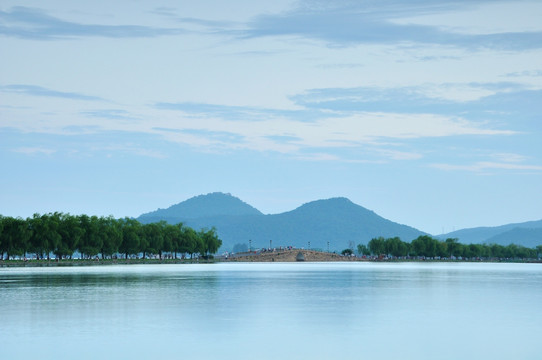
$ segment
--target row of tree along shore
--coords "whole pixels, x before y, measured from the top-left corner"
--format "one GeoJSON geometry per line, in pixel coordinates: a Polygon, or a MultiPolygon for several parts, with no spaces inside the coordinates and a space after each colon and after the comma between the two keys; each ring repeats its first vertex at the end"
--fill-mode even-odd
{"type": "MultiPolygon", "coordinates": [[[[71,259],[76,252],[83,259],[102,259],[142,257],[168,258],[177,259],[195,255],[207,258],[216,253],[222,244],[214,228],[197,231],[180,223],[172,225],[163,221],[155,223],[143,224],[134,219],[77,215],[56,212],[41,215],[37,213],[28,219],[0,216],[0,259],[25,258],[29,255],[38,259],[49,259],[52,253],[56,259],[71,259]]],[[[495,244],[462,244],[455,237],[441,241],[424,234],[408,243],[397,237],[389,238],[378,237],[369,241],[367,245],[361,243],[356,247],[359,255],[369,257],[453,259],[479,259],[483,260],[500,259],[539,259],[542,255],[542,245],[530,248],[512,244],[506,246],[495,244]]],[[[344,249],[343,255],[353,255],[353,249],[344,249]]]]}
{"type": "MultiPolygon", "coordinates": [[[[512,244],[506,246],[495,244],[462,244],[455,238],[449,238],[443,241],[438,240],[427,235],[423,235],[411,241],[410,243],[402,241],[399,237],[387,238],[380,237],[371,239],[368,244],[358,244],[357,249],[358,253],[363,256],[399,258],[421,258],[444,259],[477,259],[481,260],[504,259],[516,259],[520,260],[539,259],[542,255],[542,245],[539,245],[534,248],[528,248],[520,245],[512,244]]],[[[348,253],[353,253],[352,249],[343,250],[348,253]]]]}
{"type": "Polygon", "coordinates": [[[187,256],[191,258],[195,255],[207,258],[216,253],[222,244],[214,228],[197,231],[180,223],[172,225],[162,221],[157,223],[143,224],[134,219],[77,215],[56,212],[41,215],[37,213],[28,219],[0,216],[0,259],[25,258],[29,255],[38,259],[49,259],[52,253],[56,259],[71,259],[75,253],[79,253],[82,259],[100,258],[104,259],[122,256],[126,259],[137,256],[147,257],[154,256],[160,259],[166,256],[175,259],[187,256]]]}

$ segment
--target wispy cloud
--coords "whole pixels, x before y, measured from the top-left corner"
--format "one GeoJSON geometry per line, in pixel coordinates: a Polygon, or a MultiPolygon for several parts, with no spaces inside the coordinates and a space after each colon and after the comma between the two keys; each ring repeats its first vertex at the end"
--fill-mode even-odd
{"type": "Polygon", "coordinates": [[[512,78],[519,77],[542,77],[542,70],[527,70],[519,72],[514,72],[503,75],[506,77],[514,77],[512,78]]]}
{"type": "Polygon", "coordinates": [[[137,120],[138,118],[125,110],[119,109],[100,109],[98,110],[90,110],[81,112],[81,114],[87,116],[91,117],[118,120],[123,120],[130,121],[137,120]]]}
{"type": "Polygon", "coordinates": [[[389,112],[414,114],[419,113],[431,113],[452,116],[460,115],[474,119],[486,119],[488,114],[512,114],[520,112],[524,117],[537,116],[542,110],[542,104],[539,100],[542,95],[542,90],[536,89],[528,89],[522,84],[506,82],[496,83],[461,83],[427,84],[418,86],[398,87],[388,88],[378,87],[334,88],[308,90],[303,93],[291,96],[290,100],[300,107],[338,112],[389,112]]]}
{"type": "Polygon", "coordinates": [[[245,106],[237,106],[190,102],[164,103],[156,103],[154,107],[161,110],[169,110],[180,111],[187,115],[201,117],[218,117],[222,119],[234,121],[242,120],[259,121],[265,120],[271,117],[281,117],[290,119],[293,121],[312,121],[322,116],[321,111],[313,111],[308,108],[301,110],[288,110],[268,108],[264,108],[245,106]]]}
{"type": "Polygon", "coordinates": [[[39,86],[33,85],[17,84],[8,85],[0,86],[0,91],[25,95],[47,97],[52,97],[68,99],[76,100],[93,101],[102,101],[105,100],[99,97],[87,95],[75,92],[66,92],[55,90],[50,89],[39,86]]]}
{"type": "Polygon", "coordinates": [[[542,31],[530,31],[518,32],[508,31],[486,34],[470,34],[453,32],[448,29],[436,26],[413,24],[403,24],[393,21],[404,17],[432,14],[461,9],[467,9],[480,4],[489,3],[489,1],[446,1],[437,3],[426,1],[410,1],[406,2],[390,1],[341,1],[325,3],[321,1],[305,1],[298,8],[284,13],[259,16],[252,21],[242,35],[248,38],[254,38],[270,36],[294,36],[319,40],[330,44],[346,46],[357,44],[394,44],[405,43],[434,44],[459,47],[467,49],[479,49],[486,48],[512,50],[542,48],[542,31]]]}
{"type": "Polygon", "coordinates": [[[538,165],[521,164],[505,162],[492,162],[489,161],[485,162],[477,162],[473,164],[468,165],[458,164],[445,164],[441,163],[435,164],[430,165],[431,167],[443,170],[450,171],[462,171],[477,172],[481,173],[493,170],[517,170],[538,171],[542,171],[542,166],[538,165]]]}
{"type": "Polygon", "coordinates": [[[44,11],[40,9],[18,6],[6,11],[0,11],[0,35],[37,40],[48,40],[72,38],[87,37],[128,38],[135,38],[154,37],[181,34],[187,32],[182,28],[162,28],[134,25],[116,25],[82,24],[63,20],[48,14],[44,11]]]}
{"type": "Polygon", "coordinates": [[[491,155],[491,156],[494,160],[498,162],[511,163],[519,163],[523,162],[527,160],[527,157],[523,155],[512,153],[496,153],[491,155]]]}
{"type": "Polygon", "coordinates": [[[158,150],[145,148],[139,145],[135,144],[115,144],[117,145],[112,145],[96,147],[91,149],[91,151],[96,152],[100,152],[111,153],[107,156],[112,158],[113,154],[122,153],[151,158],[162,159],[167,157],[164,153],[158,150]]]}
{"type": "MultiPolygon", "coordinates": [[[[197,124],[180,121],[177,125],[179,130],[174,132],[175,126],[170,126],[164,135],[171,139],[187,142],[186,135],[199,137],[203,136],[212,143],[214,138],[224,144],[225,140],[231,141],[233,147],[263,151],[298,152],[305,148],[333,149],[372,146],[390,148],[382,142],[388,139],[397,139],[401,140],[458,136],[480,136],[513,135],[515,131],[496,129],[485,123],[472,122],[462,118],[430,114],[415,114],[353,111],[327,116],[324,110],[317,118],[310,122],[298,121],[285,117],[276,118],[270,114],[257,121],[251,121],[246,119],[234,120],[216,118],[214,111],[208,116],[201,112],[197,124]]],[[[392,149],[394,150],[379,151],[381,156],[397,160],[409,160],[421,158],[419,154],[392,149]]],[[[197,142],[201,144],[201,139],[197,142]]]]}
{"type": "Polygon", "coordinates": [[[56,150],[54,149],[38,147],[20,147],[10,150],[13,152],[20,153],[28,155],[35,155],[39,154],[50,155],[56,152],[56,150]]]}
{"type": "MultiPolygon", "coordinates": [[[[379,88],[374,87],[315,89],[291,97],[295,110],[246,106],[233,106],[188,102],[161,102],[137,111],[127,108],[98,108],[80,111],[77,123],[68,115],[47,117],[42,121],[18,125],[15,119],[5,125],[24,130],[54,134],[76,135],[112,133],[134,133],[158,136],[166,141],[190,146],[202,151],[218,152],[244,150],[281,153],[297,158],[328,159],[341,159],[345,161],[414,161],[425,158],[426,153],[406,144],[422,139],[483,136],[488,137],[516,135],[518,132],[497,122],[471,115],[472,108],[481,113],[488,110],[512,110],[511,104],[525,108],[533,107],[533,115],[541,105],[535,101],[540,92],[532,91],[528,97],[522,86],[508,82],[488,83],[453,84],[494,94],[468,101],[443,99],[434,94],[431,85],[419,87],[379,88]],[[491,106],[485,106],[489,98],[491,106]]],[[[52,96],[88,100],[97,98],[75,93],[62,92],[29,85],[8,85],[0,90],[38,96],[52,96]]],[[[496,163],[503,161],[497,158],[496,163]]]]}
{"type": "Polygon", "coordinates": [[[524,155],[515,153],[493,153],[485,155],[485,159],[482,161],[478,161],[468,164],[459,164],[439,163],[431,164],[430,167],[431,167],[447,171],[464,171],[482,173],[499,170],[509,170],[542,171],[542,165],[534,164],[529,164],[530,158],[524,155]]]}
{"type": "MultiPolygon", "coordinates": [[[[418,139],[478,136],[509,136],[519,134],[514,129],[504,127],[502,123],[488,120],[492,117],[499,117],[493,113],[513,114],[510,99],[515,99],[515,106],[540,108],[533,99],[539,97],[539,91],[525,90],[523,85],[511,82],[491,83],[443,84],[445,88],[466,92],[481,93],[468,99],[444,98],[439,92],[439,86],[432,84],[415,87],[377,88],[373,87],[315,89],[289,97],[299,110],[288,110],[192,103],[157,103],[154,107],[161,110],[180,113],[167,115],[179,118],[177,132],[174,126],[169,126],[165,134],[170,140],[208,146],[214,143],[222,147],[242,148],[260,151],[272,151],[307,156],[303,151],[309,148],[313,152],[335,156],[343,149],[362,148],[371,158],[397,160],[418,160],[424,157],[423,152],[401,148],[405,142],[418,139]],[[186,120],[194,117],[198,119],[197,123],[191,122],[187,125],[186,120]],[[183,127],[192,130],[184,132],[183,127]],[[492,116],[487,115],[493,110],[492,116]]],[[[343,154],[341,158],[345,160],[354,158],[343,154]]]]}

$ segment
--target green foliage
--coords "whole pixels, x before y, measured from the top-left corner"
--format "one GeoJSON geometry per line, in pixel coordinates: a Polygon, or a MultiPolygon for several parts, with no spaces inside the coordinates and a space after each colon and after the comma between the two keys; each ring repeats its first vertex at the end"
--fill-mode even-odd
{"type": "Polygon", "coordinates": [[[539,245],[535,248],[529,248],[515,244],[511,244],[506,246],[495,244],[460,244],[456,238],[449,238],[444,241],[440,241],[427,235],[423,235],[415,239],[410,243],[403,242],[398,237],[385,239],[382,237],[374,238],[368,243],[368,247],[362,244],[358,244],[358,253],[368,255],[369,252],[376,256],[383,255],[387,255],[395,257],[413,256],[420,257],[433,258],[437,257],[444,258],[495,259],[534,259],[542,256],[542,245],[539,245]]]}
{"type": "Polygon", "coordinates": [[[119,251],[124,254],[126,258],[130,255],[136,254],[139,252],[140,244],[140,238],[142,234],[142,228],[141,224],[137,221],[129,218],[125,218],[120,221],[121,225],[122,233],[122,242],[119,247],[119,251]]]}
{"type": "Polygon", "coordinates": [[[0,227],[0,251],[2,251],[1,255],[6,254],[7,260],[13,255],[24,255],[28,246],[28,242],[31,233],[25,220],[19,218],[1,217],[0,220],[2,224],[0,227]]]}
{"type": "Polygon", "coordinates": [[[84,231],[78,218],[74,216],[67,214],[60,214],[59,221],[58,232],[60,236],[60,240],[53,251],[57,257],[70,256],[78,249],[79,243],[84,233],[84,231]]]}
{"type": "Polygon", "coordinates": [[[378,255],[383,254],[386,252],[385,239],[382,237],[377,237],[379,238],[374,238],[369,241],[368,245],[370,252],[374,255],[378,255]]]}
{"type": "Polygon", "coordinates": [[[219,247],[222,245],[222,241],[218,237],[216,233],[216,229],[214,227],[208,231],[203,229],[199,232],[199,236],[201,240],[201,245],[202,251],[199,252],[204,256],[208,256],[217,252],[219,247]]]}
{"type": "Polygon", "coordinates": [[[96,256],[99,253],[103,246],[105,234],[104,232],[105,228],[105,225],[101,219],[96,216],[81,215],[80,220],[81,226],[84,232],[79,246],[79,250],[81,253],[90,257],[96,256]]]}
{"type": "Polygon", "coordinates": [[[358,244],[357,246],[357,250],[358,254],[366,256],[370,255],[371,252],[370,251],[368,247],[364,244],[358,244]]]}
{"type": "Polygon", "coordinates": [[[342,249],[341,255],[346,256],[351,256],[353,254],[353,250],[348,248],[343,250],[342,249]]]}
{"type": "Polygon", "coordinates": [[[180,223],[173,225],[168,224],[164,221],[142,225],[137,220],[128,218],[120,219],[84,215],[76,216],[56,212],[42,215],[34,214],[32,218],[25,219],[0,216],[0,259],[21,255],[25,255],[29,252],[35,254],[39,259],[48,258],[50,253],[54,253],[57,259],[71,258],[74,252],[79,251],[83,257],[112,257],[120,252],[127,258],[132,255],[145,254],[157,254],[162,258],[164,252],[174,252],[177,259],[177,253],[194,255],[199,254],[208,257],[217,252],[222,244],[214,228],[197,232],[191,228],[185,227],[180,223]]]}
{"type": "MultiPolygon", "coordinates": [[[[208,257],[217,252],[222,244],[214,228],[197,231],[180,223],[174,225],[168,224],[164,221],[143,225],[136,220],[128,218],[120,219],[83,215],[76,216],[56,212],[41,215],[36,213],[30,218],[25,219],[0,216],[0,259],[16,256],[24,256],[28,253],[36,254],[40,258],[48,258],[50,253],[54,253],[57,258],[71,257],[76,250],[88,257],[100,256],[110,257],[120,252],[126,256],[142,254],[156,254],[162,257],[164,252],[173,252],[176,259],[178,253],[208,257]]],[[[376,256],[385,255],[396,257],[417,256],[430,258],[441,257],[478,259],[534,259],[542,256],[542,244],[532,248],[511,244],[506,246],[495,244],[463,244],[452,238],[440,241],[427,235],[421,235],[409,243],[401,241],[399,237],[387,238],[380,237],[371,239],[367,245],[361,244],[357,246],[358,253],[365,255],[371,253],[376,256]]],[[[343,254],[352,255],[352,249],[344,249],[343,254]]]]}
{"type": "Polygon", "coordinates": [[[140,243],[141,251],[145,253],[159,254],[161,259],[161,257],[164,241],[164,230],[166,225],[165,221],[161,221],[157,223],[151,223],[143,225],[143,239],[145,240],[140,243]]]}
{"type": "Polygon", "coordinates": [[[29,245],[30,251],[35,253],[41,258],[45,257],[49,258],[49,254],[58,247],[62,239],[60,232],[59,234],[60,218],[61,214],[57,213],[52,214],[43,214],[45,215],[34,214],[32,219],[27,219],[27,221],[31,230],[30,243],[29,245]]]}
{"type": "Polygon", "coordinates": [[[101,253],[104,258],[107,256],[110,257],[119,252],[120,247],[122,243],[123,236],[122,229],[122,224],[120,220],[115,219],[111,216],[105,218],[100,218],[100,228],[103,233],[103,239],[101,253]]]}

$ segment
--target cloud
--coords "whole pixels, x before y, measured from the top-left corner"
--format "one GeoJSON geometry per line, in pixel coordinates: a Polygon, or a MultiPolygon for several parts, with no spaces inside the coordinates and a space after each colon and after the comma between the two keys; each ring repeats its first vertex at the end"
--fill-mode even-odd
{"type": "Polygon", "coordinates": [[[218,117],[225,120],[238,121],[242,120],[259,121],[273,117],[277,118],[279,117],[288,118],[294,121],[312,121],[322,116],[321,111],[312,111],[311,109],[295,110],[290,110],[263,108],[244,106],[237,106],[201,103],[187,102],[169,103],[164,102],[154,104],[155,108],[163,110],[171,110],[183,112],[186,115],[198,117],[218,117]]]}
{"type": "Polygon", "coordinates": [[[94,110],[84,111],[80,113],[86,116],[98,118],[103,118],[107,119],[120,120],[132,121],[138,119],[126,110],[118,109],[100,109],[98,110],[94,110]]]}
{"type": "MultiPolygon", "coordinates": [[[[262,117],[257,121],[246,119],[228,119],[229,112],[225,111],[227,117],[222,119],[213,107],[208,115],[204,113],[205,107],[201,107],[197,123],[185,121],[181,112],[177,125],[172,122],[163,135],[173,140],[188,141],[187,135],[195,137],[199,145],[212,143],[216,140],[222,145],[229,144],[233,147],[263,151],[298,152],[305,148],[335,149],[372,146],[383,148],[390,148],[383,141],[390,139],[400,140],[457,136],[479,136],[512,135],[514,131],[491,128],[488,123],[472,122],[460,117],[418,113],[413,114],[403,113],[359,111],[344,111],[340,114],[321,111],[317,117],[311,121],[297,121],[295,117],[275,117],[273,111],[266,115],[262,110],[262,117]],[[202,141],[203,136],[208,142],[202,141]]],[[[380,155],[397,160],[417,159],[421,156],[414,152],[406,152],[395,150],[380,151],[380,155]]],[[[294,114],[301,113],[301,117],[305,117],[300,110],[294,114]]],[[[239,107],[235,107],[235,111],[240,111],[239,107]]]]}
{"type": "Polygon", "coordinates": [[[495,153],[497,154],[492,154],[492,158],[499,162],[512,163],[520,163],[526,161],[527,159],[525,156],[513,153],[495,153]]]}
{"type": "MultiPolygon", "coordinates": [[[[159,159],[168,158],[162,151],[151,149],[143,147],[137,144],[129,144],[118,144],[91,148],[92,153],[93,152],[120,153],[152,158],[159,159]]],[[[112,157],[114,155],[109,154],[108,157],[112,157]]]]}
{"type": "Polygon", "coordinates": [[[525,70],[525,71],[509,73],[504,75],[506,77],[542,77],[542,70],[525,70]]]}
{"type": "Polygon", "coordinates": [[[489,170],[519,170],[538,171],[542,171],[542,166],[538,165],[533,165],[521,164],[505,162],[493,162],[487,161],[485,162],[477,162],[473,164],[469,165],[463,165],[445,164],[439,163],[430,165],[430,167],[448,171],[458,171],[481,172],[485,172],[489,170]]]}
{"type": "Polygon", "coordinates": [[[431,164],[430,167],[436,168],[441,170],[450,171],[464,171],[482,173],[486,173],[493,170],[507,170],[530,171],[542,171],[542,165],[530,164],[525,163],[530,159],[528,157],[520,154],[512,153],[494,153],[488,155],[489,160],[475,162],[471,164],[453,164],[439,163],[431,164]]]}
{"type": "Polygon", "coordinates": [[[293,143],[298,142],[302,140],[302,138],[296,136],[282,135],[270,135],[265,137],[265,138],[278,143],[293,143]]]}
{"type": "Polygon", "coordinates": [[[397,19],[419,15],[438,14],[461,9],[469,9],[477,5],[491,3],[487,1],[446,1],[437,3],[426,1],[410,1],[406,2],[392,1],[341,1],[324,3],[320,1],[305,1],[302,6],[290,11],[277,14],[257,16],[243,33],[245,38],[255,38],[271,36],[290,36],[320,40],[332,45],[346,46],[360,44],[399,44],[403,43],[424,44],[435,44],[475,50],[486,48],[504,50],[517,50],[542,48],[542,31],[526,31],[520,32],[506,31],[488,34],[470,34],[453,32],[443,27],[426,25],[397,23],[397,19]]]}
{"type": "Polygon", "coordinates": [[[208,147],[215,143],[220,147],[240,148],[261,151],[273,151],[306,157],[305,149],[311,149],[311,153],[326,154],[331,158],[337,156],[344,160],[355,159],[356,155],[346,154],[345,149],[363,149],[368,157],[392,160],[418,160],[424,157],[423,152],[402,148],[407,143],[421,139],[484,136],[510,136],[520,133],[507,127],[502,122],[491,119],[508,119],[518,107],[523,111],[532,107],[535,114],[541,106],[535,99],[540,98],[540,90],[526,90],[523,85],[512,82],[474,83],[431,85],[392,88],[368,87],[314,89],[289,97],[298,110],[287,110],[193,103],[158,103],[153,107],[171,113],[166,116],[170,119],[177,118],[179,122],[164,126],[168,140],[208,147]],[[464,98],[444,96],[442,88],[463,94],[464,98]],[[229,134],[224,138],[213,135],[212,131],[229,134]],[[239,140],[230,135],[237,133],[239,140]],[[467,97],[464,93],[474,94],[467,97]]]}
{"type": "Polygon", "coordinates": [[[510,82],[496,82],[494,83],[460,83],[428,84],[417,86],[387,88],[379,87],[331,88],[307,90],[303,93],[294,95],[289,98],[295,105],[315,110],[338,112],[346,113],[351,112],[388,112],[413,114],[418,113],[431,113],[452,116],[459,114],[474,119],[478,118],[485,119],[490,112],[493,118],[498,113],[507,114],[520,113],[524,116],[535,116],[542,112],[542,104],[539,100],[542,96],[542,90],[536,89],[528,89],[521,84],[510,82]]]}
{"type": "Polygon", "coordinates": [[[93,101],[103,101],[104,99],[95,96],[91,96],[75,92],[64,92],[50,89],[39,86],[32,85],[16,84],[10,85],[0,86],[0,91],[25,95],[47,97],[52,97],[68,99],[76,100],[93,101]]]}
{"type": "MultiPolygon", "coordinates": [[[[415,141],[427,139],[482,136],[486,137],[515,135],[519,133],[500,123],[478,116],[489,110],[510,110],[518,106],[523,110],[533,108],[533,114],[538,113],[540,92],[524,90],[522,86],[509,82],[492,83],[448,84],[453,86],[478,90],[491,95],[468,101],[444,99],[433,93],[433,84],[417,87],[402,87],[393,89],[372,87],[315,89],[291,97],[295,110],[246,106],[233,106],[188,102],[161,102],[135,112],[128,108],[98,108],[79,112],[80,117],[75,123],[72,114],[60,113],[54,116],[37,115],[40,121],[21,123],[14,117],[6,125],[28,132],[73,135],[116,133],[135,133],[156,136],[171,143],[187,145],[205,152],[218,152],[244,150],[286,154],[293,157],[320,159],[340,158],[344,161],[413,161],[422,159],[426,154],[411,145],[415,141]]],[[[30,85],[11,85],[0,89],[40,96],[58,96],[73,99],[88,99],[86,95],[61,92],[30,85]]]]}
{"type": "Polygon", "coordinates": [[[0,11],[0,34],[6,36],[37,40],[49,40],[84,37],[127,38],[143,38],[182,34],[187,31],[179,28],[161,28],[133,25],[113,25],[81,24],[60,19],[50,15],[39,9],[20,6],[11,8],[9,11],[0,11]]]}
{"type": "Polygon", "coordinates": [[[186,134],[204,137],[211,140],[214,143],[218,142],[222,144],[226,143],[239,145],[246,140],[244,136],[238,133],[226,131],[217,131],[202,129],[183,129],[179,131],[186,134]]]}
{"type": "Polygon", "coordinates": [[[13,152],[22,153],[22,154],[31,155],[42,154],[46,155],[50,155],[56,152],[56,150],[47,148],[35,147],[20,147],[18,148],[12,149],[13,152]]]}

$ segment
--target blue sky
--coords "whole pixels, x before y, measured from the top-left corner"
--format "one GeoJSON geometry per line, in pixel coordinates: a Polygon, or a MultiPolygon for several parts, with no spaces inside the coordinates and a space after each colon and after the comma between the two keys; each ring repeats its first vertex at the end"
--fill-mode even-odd
{"type": "Polygon", "coordinates": [[[468,227],[496,225],[542,219],[542,3],[538,1],[395,1],[198,1],[96,1],[90,2],[3,0],[0,9],[0,156],[3,171],[0,180],[0,214],[24,217],[51,211],[130,217],[177,203],[193,196],[216,191],[229,192],[266,213],[286,212],[312,200],[343,196],[391,220],[435,234],[468,227]]]}

